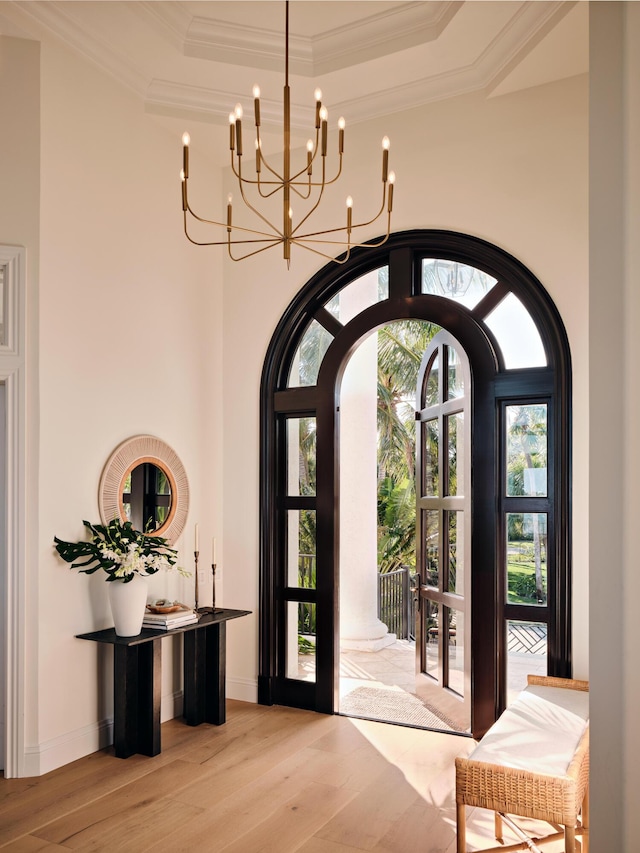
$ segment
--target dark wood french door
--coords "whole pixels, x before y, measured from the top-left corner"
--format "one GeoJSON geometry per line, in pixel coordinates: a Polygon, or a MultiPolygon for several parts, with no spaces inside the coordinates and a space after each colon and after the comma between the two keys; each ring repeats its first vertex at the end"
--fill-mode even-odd
{"type": "Polygon", "coordinates": [[[417,384],[416,439],[416,564],[417,568],[416,601],[416,693],[458,731],[469,732],[471,728],[472,657],[471,652],[471,424],[470,414],[471,380],[468,361],[460,343],[446,331],[441,331],[434,338],[424,354],[417,384]]]}
{"type": "Polygon", "coordinates": [[[444,330],[425,357],[419,394],[418,491],[419,645],[416,668],[420,690],[446,706],[458,729],[482,736],[506,704],[507,630],[515,620],[543,623],[548,632],[548,674],[571,675],[570,470],[571,365],[567,337],[554,303],[534,275],[506,252],[479,239],[445,231],[414,231],[393,235],[383,247],[354,251],[347,265],[325,267],[299,292],[283,315],[267,351],[261,387],[260,657],[257,697],[264,704],[280,703],[330,713],[337,711],[339,686],[340,382],[351,353],[377,328],[399,319],[427,320],[444,330]],[[548,402],[548,491],[545,497],[511,497],[506,493],[504,463],[509,405],[548,402]],[[548,600],[544,608],[515,604],[509,599],[511,530],[520,515],[545,513],[548,600]],[[425,273],[439,258],[477,272],[491,283],[473,303],[459,299],[457,291],[436,292],[425,273]],[[334,309],[338,295],[361,277],[384,267],[388,272],[388,292],[344,323],[334,309]],[[505,310],[524,315],[542,354],[531,365],[508,359],[509,335],[505,333],[505,310]],[[305,434],[311,423],[316,444],[315,481],[301,483],[290,436],[305,434]],[[308,342],[319,355],[316,372],[304,378],[298,368],[308,342]],[[301,554],[299,530],[313,531],[313,554],[301,554]],[[308,574],[301,557],[312,561],[308,574]],[[301,654],[310,644],[313,654],[301,654]]]}

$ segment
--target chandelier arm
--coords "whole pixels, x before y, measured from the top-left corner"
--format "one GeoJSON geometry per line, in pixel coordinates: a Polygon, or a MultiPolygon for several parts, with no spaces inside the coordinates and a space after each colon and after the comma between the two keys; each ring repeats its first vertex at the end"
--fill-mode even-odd
{"type": "MultiPolygon", "coordinates": [[[[372,224],[378,220],[384,211],[385,203],[387,199],[386,184],[384,186],[382,203],[380,209],[376,215],[367,221],[356,223],[352,225],[352,229],[361,228],[372,224]]],[[[328,229],[316,232],[311,232],[302,235],[298,235],[297,240],[305,239],[309,237],[318,236],[324,234],[333,233],[344,230],[344,226],[328,229]]],[[[390,226],[390,212],[388,212],[388,220],[390,226]]],[[[302,220],[300,224],[301,225],[304,220],[302,220]]]]}
{"type": "Polygon", "coordinates": [[[277,228],[262,214],[248,201],[244,191],[244,183],[240,178],[239,186],[241,197],[246,206],[270,228],[282,239],[285,235],[277,228]]]}
{"type": "MultiPolygon", "coordinates": [[[[322,185],[327,186],[336,182],[340,177],[342,173],[343,161],[343,156],[341,152],[339,155],[339,163],[338,170],[336,174],[332,179],[328,179],[324,178],[325,165],[323,162],[323,179],[322,184],[319,182],[311,182],[311,186],[320,186],[322,185]]],[[[299,175],[294,176],[294,179],[298,177],[302,172],[297,174],[299,175]]]]}
{"type": "Polygon", "coordinates": [[[291,188],[300,199],[307,200],[311,197],[311,193],[312,185],[310,181],[307,186],[306,183],[307,189],[306,194],[300,191],[296,186],[302,186],[302,182],[295,185],[291,183],[291,188]]]}
{"type": "MultiPolygon", "coordinates": [[[[232,229],[252,234],[258,235],[267,239],[274,240],[280,239],[281,235],[276,236],[272,233],[260,231],[256,229],[246,228],[241,226],[231,225],[232,229]]],[[[226,223],[219,222],[215,220],[206,219],[198,215],[188,206],[188,211],[193,218],[205,224],[226,228],[229,227],[226,223]]],[[[186,222],[186,210],[185,212],[185,224],[186,222]]],[[[270,223],[266,223],[271,227],[270,223]]]]}
{"type": "MultiPolygon", "coordinates": [[[[304,164],[306,165],[296,173],[290,178],[292,184],[298,181],[298,180],[303,174],[308,173],[308,164],[304,164]]],[[[312,160],[313,163],[313,157],[312,160]]],[[[314,156],[315,158],[315,153],[314,156]]]]}
{"type": "MultiPolygon", "coordinates": [[[[213,241],[198,241],[192,238],[188,232],[186,213],[185,211],[184,222],[184,232],[186,237],[192,244],[200,246],[228,245],[229,237],[225,240],[213,241]]],[[[234,240],[232,244],[237,244],[265,242],[270,244],[263,248],[269,248],[281,242],[281,238],[274,237],[271,235],[265,235],[264,239],[240,240],[234,240]]],[[[208,220],[199,219],[203,222],[224,227],[222,223],[218,223],[208,220]]],[[[249,229],[241,229],[240,230],[258,234],[263,232],[254,232],[249,229]]]]}
{"type": "MultiPolygon", "coordinates": [[[[325,171],[323,159],[323,170],[322,183],[318,185],[319,189],[318,197],[316,201],[309,210],[298,223],[292,231],[292,237],[295,237],[297,232],[307,219],[313,214],[320,204],[322,199],[325,187],[324,173],[325,171]]],[[[336,230],[344,230],[342,229],[333,229],[336,230]]]]}
{"type": "MultiPolygon", "coordinates": [[[[231,247],[235,245],[240,245],[240,243],[235,241],[230,241],[226,242],[229,258],[234,261],[240,261],[265,251],[283,242],[282,239],[278,239],[271,244],[238,257],[234,257],[231,251],[231,247]]],[[[243,241],[247,243],[251,241],[243,241]]]]}
{"type": "Polygon", "coordinates": [[[260,181],[260,179],[256,180],[256,181],[244,179],[244,184],[255,185],[261,198],[266,199],[271,197],[282,188],[281,182],[269,181],[260,181]],[[262,187],[274,185],[274,188],[267,192],[263,191],[262,187]]]}
{"type": "Polygon", "coordinates": [[[281,175],[272,167],[264,156],[261,147],[259,148],[260,156],[260,161],[277,180],[281,183],[283,179],[281,175]]]}
{"type": "MultiPolygon", "coordinates": [[[[389,228],[385,234],[378,241],[374,242],[366,241],[368,242],[347,243],[347,241],[341,240],[313,240],[305,238],[298,238],[293,242],[302,247],[306,247],[306,243],[317,243],[327,245],[336,245],[353,248],[358,247],[365,248],[382,246],[389,238],[390,234],[389,228]]],[[[321,234],[324,232],[319,232],[317,233],[321,234]]]]}
{"type": "Polygon", "coordinates": [[[384,211],[386,202],[387,200],[386,185],[385,183],[383,190],[383,196],[381,205],[380,209],[376,215],[372,218],[366,221],[354,224],[352,228],[359,228],[367,226],[373,224],[381,216],[384,211]]]}
{"type": "Polygon", "coordinates": [[[241,179],[242,185],[247,186],[259,187],[266,186],[274,186],[274,189],[267,193],[261,192],[260,195],[264,198],[269,198],[277,192],[282,189],[283,186],[281,181],[259,181],[242,177],[241,179]]]}
{"type": "MultiPolygon", "coordinates": [[[[350,259],[350,247],[347,247],[345,256],[341,261],[333,256],[305,244],[297,241],[293,241],[295,245],[299,246],[299,247],[340,265],[344,264],[350,259]]],[[[346,244],[342,243],[340,245],[344,246],[346,244]]]]}
{"type": "Polygon", "coordinates": [[[309,166],[313,167],[313,163],[317,160],[316,159],[320,146],[320,128],[318,125],[315,129],[315,141],[312,154],[306,165],[300,172],[296,174],[292,180],[296,180],[302,173],[308,170],[309,166]]]}
{"type": "MultiPolygon", "coordinates": [[[[231,166],[234,176],[240,180],[242,180],[240,174],[236,169],[234,158],[234,153],[232,149],[231,154],[231,166]]],[[[235,158],[238,160],[238,163],[240,166],[241,158],[235,158]]]]}
{"type": "Polygon", "coordinates": [[[335,183],[340,177],[342,173],[342,155],[340,155],[340,162],[337,174],[331,179],[326,181],[326,185],[329,185],[335,183]]]}

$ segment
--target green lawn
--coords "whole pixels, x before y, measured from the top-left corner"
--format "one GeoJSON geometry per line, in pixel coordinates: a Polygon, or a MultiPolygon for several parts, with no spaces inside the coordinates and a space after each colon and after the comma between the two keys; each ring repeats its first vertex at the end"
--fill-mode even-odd
{"type": "MultiPolygon", "coordinates": [[[[533,560],[532,548],[527,548],[524,554],[515,554],[512,552],[519,549],[520,543],[513,543],[509,542],[509,554],[507,564],[508,586],[509,593],[508,598],[509,603],[536,604],[535,589],[535,564],[533,560]],[[531,559],[528,559],[529,555],[526,551],[531,552],[531,559]]],[[[546,561],[542,563],[543,574],[543,585],[546,592],[546,561]]]]}

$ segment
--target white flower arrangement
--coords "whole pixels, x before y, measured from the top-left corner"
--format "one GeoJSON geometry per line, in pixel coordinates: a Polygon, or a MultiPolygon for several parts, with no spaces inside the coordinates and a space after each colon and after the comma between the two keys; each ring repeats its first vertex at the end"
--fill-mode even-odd
{"type": "Polygon", "coordinates": [[[188,572],[177,566],[177,551],[167,546],[166,539],[135,530],[130,522],[114,519],[107,525],[93,525],[86,521],[82,523],[92,532],[92,540],[73,543],[54,538],[56,550],[63,560],[72,564],[70,568],[78,568],[82,572],[91,574],[101,569],[107,573],[107,581],[121,580],[125,582],[131,581],[136,574],[144,576],[152,575],[161,570],[175,569],[184,576],[189,576],[188,572]]]}

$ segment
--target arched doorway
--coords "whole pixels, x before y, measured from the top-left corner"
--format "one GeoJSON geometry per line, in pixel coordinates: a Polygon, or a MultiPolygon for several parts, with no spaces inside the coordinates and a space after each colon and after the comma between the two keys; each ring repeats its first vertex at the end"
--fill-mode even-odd
{"type": "Polygon", "coordinates": [[[515,624],[544,638],[548,673],[565,676],[571,673],[570,634],[570,362],[568,345],[561,319],[540,282],[514,258],[486,242],[452,232],[416,231],[393,235],[384,247],[357,252],[344,267],[327,266],[304,287],[285,313],[273,337],[263,371],[261,394],[261,601],[259,702],[294,705],[333,714],[337,707],[337,690],[340,510],[339,505],[339,391],[347,359],[371,331],[396,319],[413,318],[436,323],[460,344],[472,374],[470,467],[473,479],[470,502],[469,629],[471,729],[475,736],[485,731],[506,704],[511,630],[515,624]],[[544,527],[544,600],[513,593],[512,534],[528,544],[532,521],[544,527]],[[527,488],[514,491],[506,461],[514,455],[514,436],[523,432],[512,425],[535,411],[544,411],[544,448],[527,488]],[[387,269],[388,288],[345,323],[340,316],[339,295],[364,275],[387,269]],[[300,445],[312,433],[315,449],[312,478],[300,473],[300,445]],[[298,650],[313,628],[312,667],[299,668],[298,650]],[[313,554],[301,555],[299,530],[313,528],[313,554]],[[313,564],[313,572],[300,572],[303,555],[313,564]]]}

